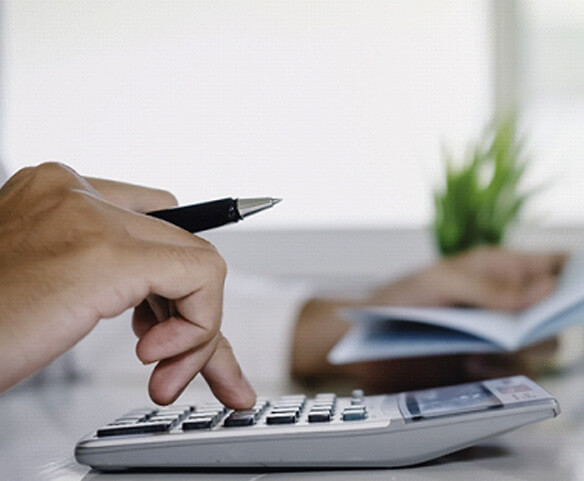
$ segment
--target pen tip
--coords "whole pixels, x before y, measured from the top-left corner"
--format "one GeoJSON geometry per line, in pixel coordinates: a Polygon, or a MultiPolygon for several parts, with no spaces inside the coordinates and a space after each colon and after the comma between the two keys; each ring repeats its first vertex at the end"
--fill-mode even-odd
{"type": "Polygon", "coordinates": [[[282,201],[282,198],[272,198],[272,205],[274,205],[282,201]]]}

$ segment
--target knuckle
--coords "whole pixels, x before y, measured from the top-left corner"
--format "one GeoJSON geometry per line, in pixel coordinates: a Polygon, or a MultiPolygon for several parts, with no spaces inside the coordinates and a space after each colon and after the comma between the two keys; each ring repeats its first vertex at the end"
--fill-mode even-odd
{"type": "Polygon", "coordinates": [[[233,352],[233,349],[231,344],[227,338],[225,338],[221,333],[220,336],[219,342],[217,348],[219,349],[226,350],[232,352],[233,352]]]}
{"type": "Polygon", "coordinates": [[[217,277],[222,281],[224,281],[227,275],[227,264],[224,258],[216,251],[216,265],[217,277]]]}
{"type": "Polygon", "coordinates": [[[176,197],[170,192],[166,190],[162,189],[154,189],[155,192],[160,201],[161,205],[176,206],[178,205],[178,201],[176,197]]]}
{"type": "Polygon", "coordinates": [[[46,196],[56,195],[58,199],[61,193],[73,187],[80,187],[75,172],[63,164],[56,162],[45,162],[36,166],[23,168],[13,176],[13,181],[30,194],[34,194],[46,196]]]}
{"type": "Polygon", "coordinates": [[[33,168],[36,172],[42,175],[57,174],[68,172],[72,172],[65,164],[55,161],[45,161],[33,168]]]}
{"type": "Polygon", "coordinates": [[[32,168],[31,177],[45,181],[49,180],[54,182],[60,180],[64,182],[71,182],[71,180],[76,179],[77,175],[74,170],[62,163],[54,161],[47,161],[49,162],[44,162],[32,168]]]}
{"type": "Polygon", "coordinates": [[[26,178],[32,175],[36,168],[34,167],[29,166],[19,169],[12,177],[12,179],[16,180],[20,180],[22,178],[26,178]]]}
{"type": "Polygon", "coordinates": [[[214,280],[219,284],[224,284],[227,274],[227,265],[224,259],[217,253],[214,257],[214,261],[210,267],[212,271],[212,275],[214,280]]]}
{"type": "Polygon", "coordinates": [[[225,260],[216,248],[209,242],[203,239],[197,238],[205,242],[203,246],[196,249],[196,255],[205,266],[209,274],[219,281],[223,282],[225,280],[227,273],[227,264],[225,260]]]}

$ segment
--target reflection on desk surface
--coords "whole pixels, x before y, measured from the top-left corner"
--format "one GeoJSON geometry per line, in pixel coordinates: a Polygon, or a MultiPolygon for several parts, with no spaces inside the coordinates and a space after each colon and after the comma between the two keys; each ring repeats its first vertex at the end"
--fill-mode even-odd
{"type": "Polygon", "coordinates": [[[544,387],[559,399],[563,412],[558,418],[529,426],[506,435],[487,440],[473,447],[422,465],[407,468],[354,470],[271,472],[149,472],[101,473],[77,464],[73,458],[73,448],[79,438],[126,410],[145,404],[146,396],[143,385],[97,385],[86,383],[67,385],[51,385],[41,388],[14,389],[0,397],[0,408],[3,412],[0,434],[0,479],[13,481],[24,480],[50,481],[131,480],[295,480],[329,479],[342,480],[389,480],[400,481],[468,479],[470,472],[475,479],[532,480],[563,480],[584,481],[584,460],[581,454],[584,450],[584,365],[562,376],[538,380],[544,387]]]}

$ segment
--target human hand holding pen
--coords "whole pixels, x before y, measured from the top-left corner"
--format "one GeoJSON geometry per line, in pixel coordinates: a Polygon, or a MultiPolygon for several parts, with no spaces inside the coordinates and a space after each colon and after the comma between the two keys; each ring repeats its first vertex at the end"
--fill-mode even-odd
{"type": "Polygon", "coordinates": [[[134,209],[144,212],[166,208],[176,204],[174,198],[166,192],[94,179],[84,179],[62,164],[48,163],[18,172],[0,190],[0,355],[0,391],[5,390],[46,365],[71,347],[93,329],[100,319],[117,316],[130,307],[136,307],[132,324],[138,336],[137,355],[143,363],[157,363],[150,380],[149,391],[154,402],[164,405],[174,401],[194,376],[201,371],[217,398],[230,407],[242,409],[252,406],[256,395],[243,375],[229,345],[220,331],[225,263],[211,244],[173,225],[132,211],[134,209]]]}

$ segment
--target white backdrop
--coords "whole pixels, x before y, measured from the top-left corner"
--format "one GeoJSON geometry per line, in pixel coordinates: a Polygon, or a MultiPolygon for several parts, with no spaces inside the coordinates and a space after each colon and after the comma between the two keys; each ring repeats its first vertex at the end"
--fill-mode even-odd
{"type": "Polygon", "coordinates": [[[47,159],[64,160],[82,173],[164,187],[174,191],[183,203],[223,196],[271,195],[286,198],[276,212],[259,216],[245,225],[252,228],[425,225],[431,218],[431,188],[436,178],[442,141],[458,146],[477,133],[491,112],[491,36],[488,1],[445,0],[371,1],[182,1],[104,0],[84,3],[76,0],[4,0],[2,15],[1,155],[11,170],[47,159]]]}

